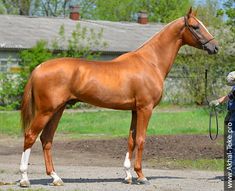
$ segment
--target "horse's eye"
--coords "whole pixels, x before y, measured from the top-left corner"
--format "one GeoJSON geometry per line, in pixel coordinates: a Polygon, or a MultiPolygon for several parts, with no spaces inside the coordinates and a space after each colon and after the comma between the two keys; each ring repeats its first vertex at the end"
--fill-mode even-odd
{"type": "Polygon", "coordinates": [[[195,30],[198,30],[199,28],[198,24],[197,26],[193,26],[191,27],[195,30]]]}

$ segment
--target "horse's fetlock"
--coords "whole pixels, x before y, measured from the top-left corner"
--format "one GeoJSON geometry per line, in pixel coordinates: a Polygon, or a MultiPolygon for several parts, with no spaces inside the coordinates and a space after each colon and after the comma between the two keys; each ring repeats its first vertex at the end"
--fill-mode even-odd
{"type": "Polygon", "coordinates": [[[21,164],[20,167],[20,172],[22,173],[26,173],[28,168],[27,165],[21,164]]]}
{"type": "Polygon", "coordinates": [[[134,169],[136,172],[139,171],[143,170],[142,169],[142,166],[139,164],[135,164],[134,169]]]}
{"type": "Polygon", "coordinates": [[[51,175],[53,171],[53,169],[49,169],[51,170],[46,170],[46,174],[50,176],[51,176],[51,175]]]}
{"type": "Polygon", "coordinates": [[[36,139],[36,135],[35,135],[31,133],[27,133],[26,135],[25,133],[25,144],[28,145],[33,145],[33,143],[34,143],[36,139]]]}

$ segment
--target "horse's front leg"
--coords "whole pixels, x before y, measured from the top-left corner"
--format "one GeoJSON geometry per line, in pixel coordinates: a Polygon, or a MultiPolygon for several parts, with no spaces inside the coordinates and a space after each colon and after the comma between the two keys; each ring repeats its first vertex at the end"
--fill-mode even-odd
{"type": "Polygon", "coordinates": [[[142,172],[142,154],[143,152],[146,135],[147,126],[152,113],[152,107],[147,107],[137,110],[137,119],[136,138],[136,157],[135,162],[134,169],[136,172],[138,177],[137,182],[137,183],[142,184],[149,184],[148,180],[147,180],[142,172]]]}
{"type": "Polygon", "coordinates": [[[124,169],[126,174],[126,178],[125,178],[124,182],[130,184],[132,183],[132,176],[130,171],[131,167],[131,161],[133,154],[133,153],[135,146],[136,129],[137,117],[137,113],[136,111],[132,111],[132,117],[130,129],[128,141],[128,153],[127,151],[124,163],[124,169]]]}

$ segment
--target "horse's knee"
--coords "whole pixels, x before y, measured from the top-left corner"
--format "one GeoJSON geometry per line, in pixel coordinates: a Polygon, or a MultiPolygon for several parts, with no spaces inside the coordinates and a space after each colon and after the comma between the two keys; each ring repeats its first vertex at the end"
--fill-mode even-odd
{"type": "Polygon", "coordinates": [[[32,147],[32,146],[35,142],[37,137],[38,136],[34,134],[29,132],[30,133],[25,133],[24,149],[25,150],[32,147]]]}
{"type": "Polygon", "coordinates": [[[49,139],[46,134],[42,133],[40,137],[40,140],[42,144],[43,149],[50,150],[52,146],[52,140],[49,139]]]}
{"type": "Polygon", "coordinates": [[[44,148],[42,149],[46,150],[50,150],[52,146],[52,143],[51,142],[47,142],[41,146],[44,148]]]}
{"type": "Polygon", "coordinates": [[[142,151],[143,147],[144,149],[145,139],[141,137],[142,138],[139,138],[137,139],[136,144],[139,150],[140,148],[142,151]]]}
{"type": "Polygon", "coordinates": [[[52,146],[52,142],[50,141],[49,141],[42,136],[40,136],[40,141],[41,139],[42,146],[44,150],[50,150],[52,146]]]}

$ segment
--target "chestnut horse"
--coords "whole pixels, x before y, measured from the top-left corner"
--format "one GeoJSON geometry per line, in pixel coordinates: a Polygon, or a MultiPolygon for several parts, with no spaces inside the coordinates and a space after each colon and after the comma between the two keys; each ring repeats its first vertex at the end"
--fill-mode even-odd
{"type": "Polygon", "coordinates": [[[65,107],[68,102],[85,102],[102,107],[123,110],[132,110],[132,117],[128,142],[128,151],[125,158],[124,167],[126,174],[125,182],[131,183],[132,177],[130,172],[132,155],[136,148],[134,169],[138,176],[137,183],[148,183],[142,171],[142,154],[144,147],[148,123],[154,107],[160,102],[162,96],[164,80],[171,68],[180,47],[186,44],[206,51],[210,54],[214,54],[218,52],[217,44],[213,37],[201,22],[197,18],[191,7],[186,16],[178,19],[167,25],[158,33],[136,50],[122,55],[115,59],[110,61],[88,61],[80,59],[70,58],[63,58],[50,60],[43,63],[36,67],[32,73],[25,88],[22,104],[21,116],[22,118],[22,127],[24,130],[24,148],[21,160],[20,170],[23,175],[19,185],[26,187],[30,185],[27,173],[28,168],[28,164],[31,148],[41,131],[40,139],[42,143],[46,169],[47,174],[53,178],[53,185],[62,185],[63,183],[60,177],[57,175],[53,166],[51,150],[54,134],[65,107]]]}

